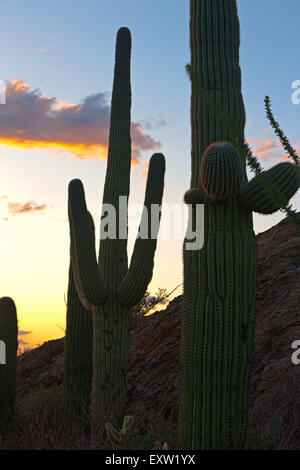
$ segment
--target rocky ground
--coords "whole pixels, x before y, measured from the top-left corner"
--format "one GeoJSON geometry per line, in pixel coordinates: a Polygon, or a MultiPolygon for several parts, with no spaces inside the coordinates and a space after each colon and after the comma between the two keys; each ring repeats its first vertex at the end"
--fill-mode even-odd
{"type": "MultiPolygon", "coordinates": [[[[248,445],[257,448],[271,445],[276,433],[276,448],[297,448],[300,435],[300,365],[294,365],[291,360],[293,351],[291,345],[294,340],[300,339],[300,235],[285,219],[278,224],[265,232],[257,235],[259,259],[257,302],[257,323],[253,369],[250,396],[250,411],[248,445]]],[[[176,434],[178,406],[179,350],[182,297],[178,296],[166,308],[148,317],[141,317],[131,332],[131,359],[127,375],[128,383],[127,413],[142,418],[147,417],[148,421],[159,419],[166,428],[171,441],[176,434]]],[[[40,347],[25,353],[18,358],[17,375],[17,394],[19,398],[42,385],[48,388],[63,383],[64,338],[56,340],[46,342],[40,347]]]]}

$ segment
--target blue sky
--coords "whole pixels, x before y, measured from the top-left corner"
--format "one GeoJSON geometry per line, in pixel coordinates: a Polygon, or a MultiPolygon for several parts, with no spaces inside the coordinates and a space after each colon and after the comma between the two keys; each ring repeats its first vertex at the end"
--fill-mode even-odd
{"type": "MultiPolygon", "coordinates": [[[[165,155],[167,164],[164,202],[171,204],[181,202],[190,180],[190,86],[184,67],[189,61],[189,0],[51,0],[9,0],[1,3],[2,22],[0,31],[1,57],[1,80],[17,80],[18,86],[23,86],[24,99],[29,97],[35,103],[52,98],[54,105],[65,103],[81,107],[87,97],[103,94],[109,108],[112,85],[116,31],[122,26],[130,27],[132,35],[132,121],[138,125],[144,141],[151,137],[165,155]]],[[[11,295],[20,307],[21,325],[24,330],[33,330],[31,342],[61,335],[57,323],[63,327],[65,319],[64,293],[67,287],[68,258],[67,185],[72,178],[79,177],[84,182],[89,209],[96,215],[101,199],[106,166],[103,159],[73,158],[72,152],[37,146],[32,149],[1,145],[3,134],[0,130],[0,147],[1,181],[0,204],[2,243],[0,255],[8,263],[10,273],[0,272],[1,295],[11,295]],[[9,246],[14,243],[14,255],[9,257],[9,246]]],[[[277,139],[268,127],[264,109],[264,95],[271,97],[274,114],[295,147],[300,148],[299,122],[300,106],[292,103],[292,82],[300,79],[298,35],[299,29],[300,5],[299,0],[238,0],[241,35],[240,61],[242,72],[243,93],[247,116],[246,136],[251,139],[254,151],[261,148],[261,163],[266,168],[279,162],[283,152],[274,145],[277,139]]],[[[167,244],[161,243],[158,247],[153,280],[150,286],[153,292],[158,286],[170,289],[182,282],[182,240],[176,240],[167,244]]],[[[144,185],[141,176],[155,147],[147,149],[140,148],[138,157],[140,164],[132,169],[131,192],[132,201],[143,203],[144,185]]],[[[281,220],[284,215],[279,212],[271,216],[254,216],[255,232],[261,232],[281,220]]],[[[298,193],[292,200],[294,208],[300,210],[300,197],[298,193]]],[[[28,122],[34,118],[29,114],[28,122]]]]}

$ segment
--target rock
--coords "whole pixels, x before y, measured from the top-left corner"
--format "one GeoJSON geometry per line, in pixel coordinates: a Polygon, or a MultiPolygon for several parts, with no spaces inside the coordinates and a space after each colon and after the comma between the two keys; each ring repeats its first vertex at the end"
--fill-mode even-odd
{"type": "Polygon", "coordinates": [[[23,396],[27,393],[41,386],[47,388],[52,386],[56,386],[61,384],[63,380],[64,358],[64,338],[48,341],[41,346],[35,349],[27,351],[18,357],[17,366],[17,373],[16,396],[23,396]]]}

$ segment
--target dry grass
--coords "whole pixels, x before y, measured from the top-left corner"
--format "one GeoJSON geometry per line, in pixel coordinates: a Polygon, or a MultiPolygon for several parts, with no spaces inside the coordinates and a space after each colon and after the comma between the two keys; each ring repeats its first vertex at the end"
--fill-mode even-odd
{"type": "MultiPolygon", "coordinates": [[[[29,393],[24,398],[17,398],[15,405],[15,413],[13,422],[8,432],[0,442],[0,450],[112,450],[111,444],[107,439],[104,427],[96,429],[92,426],[88,414],[72,409],[65,399],[63,386],[47,388],[29,393]]],[[[161,449],[165,441],[163,433],[166,432],[166,427],[152,421],[141,419],[135,422],[132,435],[128,445],[128,449],[144,450],[156,448],[161,449]]]]}
{"type": "Polygon", "coordinates": [[[272,394],[260,402],[259,406],[254,407],[254,410],[250,411],[246,448],[252,450],[300,450],[300,386],[293,381],[291,384],[279,385],[276,390],[272,390],[272,394]]]}
{"type": "Polygon", "coordinates": [[[2,442],[1,448],[11,450],[64,450],[87,449],[103,449],[105,444],[104,433],[99,432],[96,436],[92,434],[88,416],[81,416],[69,407],[65,399],[62,387],[53,387],[48,389],[41,389],[37,391],[29,393],[25,397],[17,399],[15,405],[15,416],[11,427],[8,433],[4,438],[2,442]]]}
{"type": "MultiPolygon", "coordinates": [[[[62,386],[46,389],[41,389],[16,400],[14,420],[9,431],[0,442],[0,450],[111,450],[112,446],[106,437],[105,428],[93,429],[88,414],[79,413],[70,407],[65,398],[62,386]]],[[[279,403],[271,400],[267,403],[263,403],[261,408],[250,414],[246,449],[253,450],[300,450],[300,400],[290,399],[282,395],[279,403]]],[[[128,442],[127,450],[149,450],[160,449],[177,450],[176,439],[177,431],[176,426],[165,420],[158,418],[157,414],[150,416],[145,416],[141,413],[135,420],[132,433],[128,442]]]]}

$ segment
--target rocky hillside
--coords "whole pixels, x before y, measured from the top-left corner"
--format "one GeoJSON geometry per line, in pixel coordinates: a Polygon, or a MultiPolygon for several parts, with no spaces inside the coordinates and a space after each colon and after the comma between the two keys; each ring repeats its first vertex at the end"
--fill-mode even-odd
{"type": "MultiPolygon", "coordinates": [[[[257,447],[263,445],[264,439],[272,439],[274,432],[280,432],[280,446],[287,446],[293,441],[299,440],[300,430],[300,365],[294,365],[291,360],[292,352],[291,343],[300,337],[300,234],[284,219],[274,227],[257,235],[259,251],[259,264],[257,302],[257,325],[251,391],[249,443],[257,447]]],[[[176,433],[178,410],[179,347],[182,299],[180,295],[172,301],[166,309],[147,317],[140,318],[131,334],[131,359],[128,372],[128,387],[127,412],[141,418],[146,417],[150,420],[164,417],[164,424],[176,433]]],[[[64,338],[46,342],[40,347],[26,353],[19,358],[17,370],[17,395],[21,397],[40,386],[49,387],[61,384],[63,380],[63,356],[64,338]]]]}

